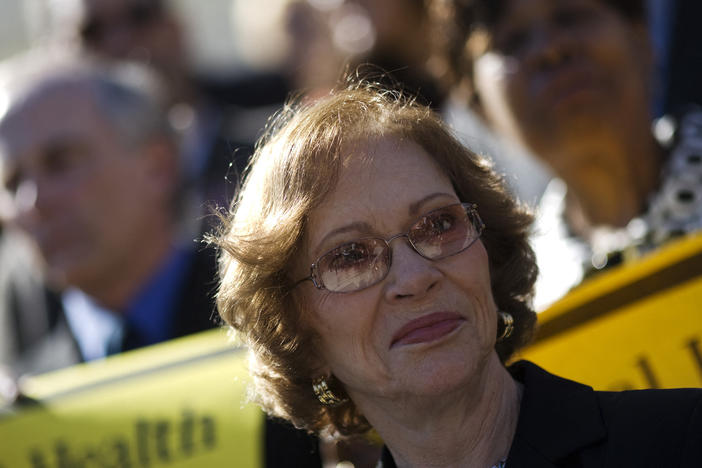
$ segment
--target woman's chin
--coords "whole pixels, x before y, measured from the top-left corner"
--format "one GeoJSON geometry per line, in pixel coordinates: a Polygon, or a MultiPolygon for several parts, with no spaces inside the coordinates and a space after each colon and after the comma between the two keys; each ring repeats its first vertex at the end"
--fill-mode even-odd
{"type": "MultiPolygon", "coordinates": [[[[480,378],[479,373],[485,366],[482,360],[467,358],[466,352],[459,352],[451,353],[436,353],[414,362],[414,364],[407,367],[396,379],[399,384],[397,388],[401,392],[420,397],[430,397],[442,395],[461,389],[466,389],[471,381],[480,378]]],[[[468,355],[477,356],[477,352],[468,355]]]]}

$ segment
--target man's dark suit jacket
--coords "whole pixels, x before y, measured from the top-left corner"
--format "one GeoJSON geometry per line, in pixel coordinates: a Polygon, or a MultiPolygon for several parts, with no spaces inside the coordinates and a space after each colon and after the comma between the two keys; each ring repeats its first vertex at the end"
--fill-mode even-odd
{"type": "MultiPolygon", "coordinates": [[[[28,279],[9,278],[8,282],[16,281],[16,285],[5,286],[0,315],[4,317],[1,334],[12,341],[14,363],[10,364],[18,375],[41,373],[75,364],[83,360],[76,342],[66,320],[60,295],[47,289],[37,276],[31,283],[28,279]]],[[[185,274],[184,287],[177,291],[176,309],[173,315],[172,334],[171,339],[210,329],[217,325],[214,298],[216,283],[216,263],[215,254],[212,249],[201,249],[194,254],[191,265],[185,274]]],[[[128,333],[120,349],[127,350],[136,348],[140,345],[128,333]]],[[[22,274],[29,277],[30,273],[19,269],[14,276],[18,277],[22,274]]]]}
{"type": "MultiPolygon", "coordinates": [[[[702,389],[646,390],[619,392],[596,392],[590,387],[552,375],[530,362],[520,361],[509,368],[515,379],[525,386],[516,433],[506,463],[507,468],[603,468],[626,467],[637,468],[702,467],[702,389]]],[[[379,468],[396,467],[388,450],[384,449],[379,468]]]]}

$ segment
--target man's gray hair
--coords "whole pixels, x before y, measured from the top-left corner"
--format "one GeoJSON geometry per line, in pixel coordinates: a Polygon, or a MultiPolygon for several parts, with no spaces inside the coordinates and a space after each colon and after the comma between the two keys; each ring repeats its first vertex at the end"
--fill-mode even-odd
{"type": "Polygon", "coordinates": [[[111,123],[127,144],[138,144],[155,136],[175,138],[175,134],[168,121],[166,104],[162,91],[163,87],[156,77],[144,66],[129,62],[104,62],[67,54],[57,58],[36,50],[24,57],[3,64],[0,68],[0,104],[0,119],[22,107],[23,102],[38,94],[64,88],[80,87],[92,97],[100,113],[111,123]]]}

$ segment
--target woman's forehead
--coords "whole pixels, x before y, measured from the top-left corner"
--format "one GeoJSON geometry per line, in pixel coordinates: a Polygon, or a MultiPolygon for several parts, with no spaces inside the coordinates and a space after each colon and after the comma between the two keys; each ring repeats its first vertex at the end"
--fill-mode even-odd
{"type": "Polygon", "coordinates": [[[420,146],[413,142],[391,138],[379,140],[365,147],[357,146],[353,152],[346,155],[336,185],[320,205],[311,211],[309,227],[312,240],[319,234],[316,230],[334,229],[337,224],[354,221],[350,217],[374,219],[382,219],[383,215],[397,211],[406,212],[409,206],[431,193],[440,192],[455,193],[449,179],[430,155],[420,146]]]}
{"type": "Polygon", "coordinates": [[[359,195],[378,195],[395,191],[410,191],[420,185],[431,185],[435,183],[444,184],[444,179],[448,180],[443,170],[436,161],[422,146],[411,140],[392,136],[380,138],[357,145],[344,155],[344,159],[337,184],[329,198],[345,199],[355,192],[359,195]]]}

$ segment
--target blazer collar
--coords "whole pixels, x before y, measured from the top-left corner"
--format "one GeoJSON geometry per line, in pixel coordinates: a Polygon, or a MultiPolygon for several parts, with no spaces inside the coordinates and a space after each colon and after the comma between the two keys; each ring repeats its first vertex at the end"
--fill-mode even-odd
{"type": "Polygon", "coordinates": [[[606,430],[601,414],[597,397],[592,388],[548,373],[539,367],[527,361],[519,361],[508,368],[513,377],[524,385],[524,392],[520,409],[519,420],[507,464],[510,468],[538,466],[542,467],[552,466],[569,455],[606,437],[606,430]]]}

